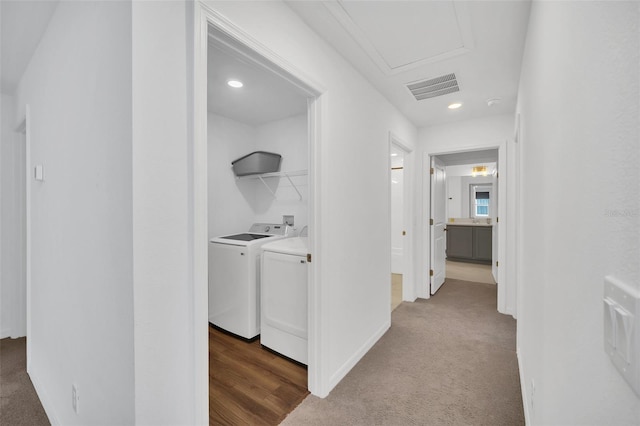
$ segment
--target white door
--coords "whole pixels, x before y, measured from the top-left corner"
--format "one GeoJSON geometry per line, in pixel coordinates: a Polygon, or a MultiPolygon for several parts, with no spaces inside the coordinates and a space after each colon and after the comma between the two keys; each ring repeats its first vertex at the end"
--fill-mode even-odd
{"type": "Polygon", "coordinates": [[[432,295],[441,287],[445,279],[445,257],[446,241],[445,237],[446,215],[446,179],[444,163],[436,157],[432,157],[431,162],[431,216],[430,220],[431,226],[431,250],[430,291],[432,295]]]}
{"type": "Polygon", "coordinates": [[[392,254],[391,265],[391,272],[395,274],[403,274],[404,270],[404,235],[404,173],[403,168],[404,156],[404,152],[392,144],[391,153],[391,231],[392,254]]]}

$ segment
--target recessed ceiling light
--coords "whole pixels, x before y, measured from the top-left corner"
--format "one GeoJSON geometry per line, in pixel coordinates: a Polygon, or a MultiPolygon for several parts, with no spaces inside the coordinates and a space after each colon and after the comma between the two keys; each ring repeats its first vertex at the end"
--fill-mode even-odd
{"type": "Polygon", "coordinates": [[[461,107],[462,105],[462,103],[453,103],[447,106],[449,107],[447,108],[452,109],[456,109],[461,107]]]}
{"type": "Polygon", "coordinates": [[[230,80],[226,83],[231,87],[235,88],[239,88],[243,87],[243,83],[241,81],[235,80],[230,80]]]}

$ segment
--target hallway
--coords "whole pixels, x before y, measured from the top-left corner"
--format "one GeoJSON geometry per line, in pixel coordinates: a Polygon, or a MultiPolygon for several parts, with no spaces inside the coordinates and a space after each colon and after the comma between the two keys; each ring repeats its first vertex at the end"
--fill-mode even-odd
{"type": "Polygon", "coordinates": [[[474,424],[515,425],[524,424],[524,418],[516,354],[516,320],[496,312],[496,285],[455,280],[447,280],[438,293],[429,300],[420,299],[414,303],[402,303],[392,314],[392,327],[325,400],[310,396],[284,420],[285,425],[349,424],[354,425],[383,424],[474,424]]]}

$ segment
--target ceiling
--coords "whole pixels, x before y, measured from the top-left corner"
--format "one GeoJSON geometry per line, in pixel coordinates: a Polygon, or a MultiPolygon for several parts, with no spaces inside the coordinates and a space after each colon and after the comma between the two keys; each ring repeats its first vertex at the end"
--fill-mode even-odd
{"type": "Polygon", "coordinates": [[[258,125],[296,115],[307,113],[307,99],[295,86],[268,70],[248,59],[224,47],[211,43],[208,54],[208,111],[250,125],[258,125]],[[226,83],[232,79],[241,81],[244,85],[240,88],[232,88],[226,83]]]}
{"type": "Polygon", "coordinates": [[[514,112],[522,57],[530,5],[529,0],[499,1],[453,1],[449,0],[385,1],[331,0],[327,1],[287,1],[288,6],[357,69],[393,104],[418,127],[471,119],[514,112]],[[407,84],[451,74],[455,74],[460,91],[418,101],[409,91],[407,84]],[[461,108],[452,111],[446,107],[453,102],[463,103],[461,108]],[[500,103],[488,107],[487,100],[499,97],[500,103]]]}
{"type": "Polygon", "coordinates": [[[58,0],[37,1],[11,0],[1,0],[0,5],[0,48],[2,53],[0,64],[1,69],[0,88],[1,92],[10,95],[14,94],[20,79],[41,39],[58,4],[58,0]]]}
{"type": "MultiPolygon", "coordinates": [[[[418,127],[514,112],[523,47],[530,4],[528,0],[463,2],[446,0],[388,1],[331,0],[327,1],[292,1],[286,2],[307,24],[332,45],[393,104],[418,127]],[[438,97],[417,101],[407,88],[407,84],[444,75],[455,72],[460,91],[438,97]],[[455,101],[462,102],[462,107],[456,110],[448,110],[446,106],[455,101]],[[502,98],[499,104],[489,107],[486,101],[491,98],[502,98]]],[[[254,125],[306,112],[306,99],[290,85],[257,65],[214,47],[210,54],[208,102],[211,110],[225,116],[254,125]],[[241,90],[233,90],[225,84],[232,74],[247,81],[241,90]]],[[[32,1],[1,0],[1,89],[3,93],[13,94],[58,4],[58,0],[32,1]]]]}

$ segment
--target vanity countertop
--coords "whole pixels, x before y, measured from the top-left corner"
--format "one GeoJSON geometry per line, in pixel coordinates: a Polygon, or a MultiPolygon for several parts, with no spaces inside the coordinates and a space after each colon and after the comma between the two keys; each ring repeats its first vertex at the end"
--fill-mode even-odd
{"type": "Polygon", "coordinates": [[[481,221],[477,223],[467,222],[447,222],[446,226],[468,226],[487,227],[492,227],[492,223],[487,224],[486,221],[481,221]]]}

